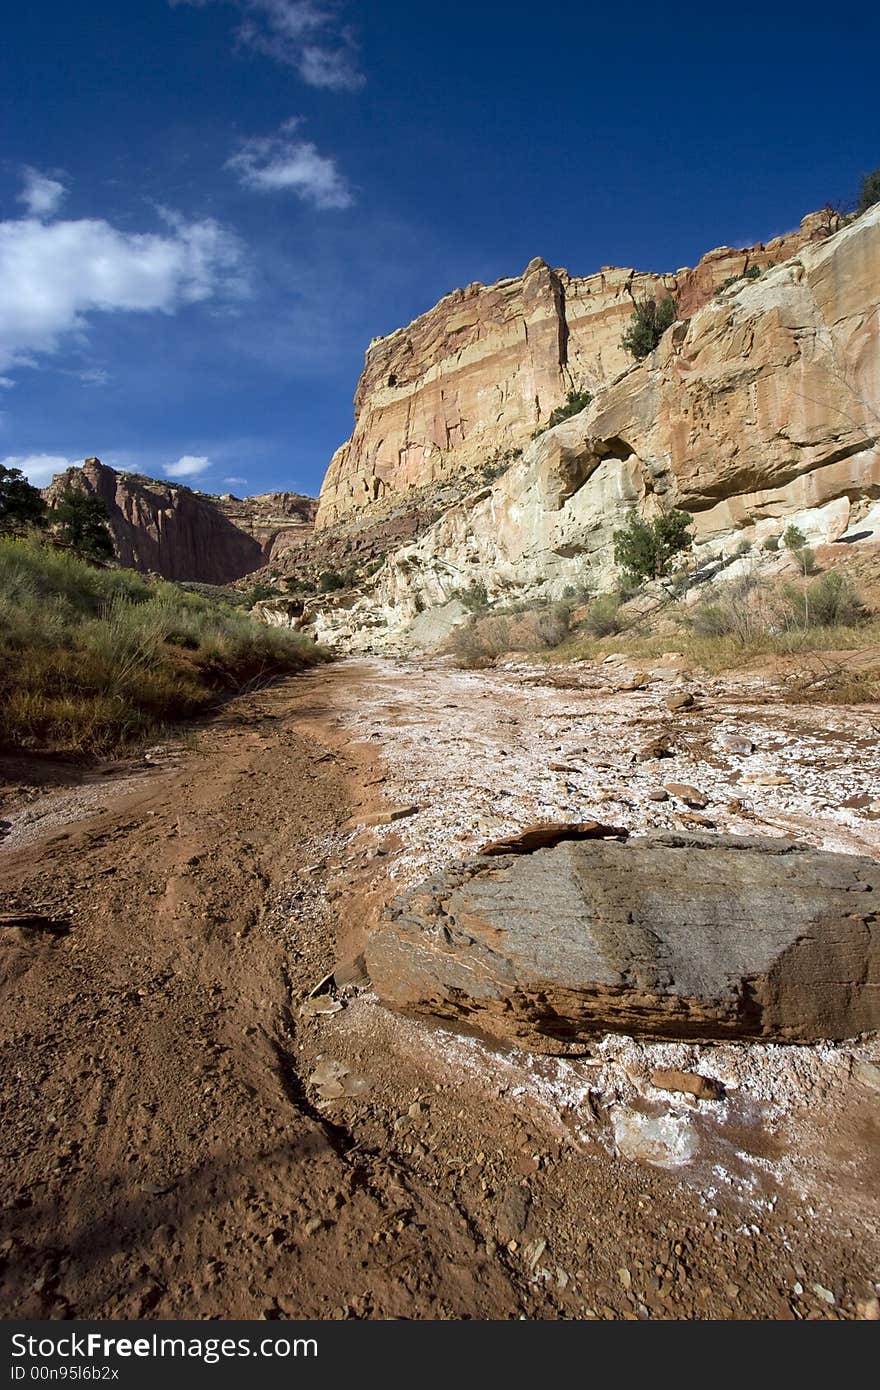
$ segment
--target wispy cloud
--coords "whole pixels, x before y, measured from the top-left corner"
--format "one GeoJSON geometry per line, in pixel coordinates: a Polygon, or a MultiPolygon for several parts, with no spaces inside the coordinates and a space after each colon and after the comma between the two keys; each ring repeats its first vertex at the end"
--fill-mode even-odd
{"type": "Polygon", "coordinates": [[[40,355],[56,352],[66,335],[84,332],[91,314],[123,311],[174,313],[178,308],[224,293],[242,293],[242,249],[236,237],[212,219],[189,222],[173,211],[161,210],[167,233],[135,233],[119,230],[103,219],[41,221],[29,216],[0,222],[0,371],[14,365],[35,365],[40,355]]]}
{"type": "Polygon", "coordinates": [[[321,210],[342,209],[351,206],[354,200],[353,192],[332,157],[321,155],[313,143],[294,138],[301,121],[293,117],[282,124],[277,135],[265,137],[255,137],[244,140],[225,166],[236,173],[242,186],[258,192],[288,192],[321,210]]]}
{"type": "Polygon", "coordinates": [[[18,201],[25,205],[28,215],[35,218],[51,216],[58,208],[65,197],[67,191],[63,183],[30,166],[26,166],[23,172],[23,189],[18,195],[18,201]]]}
{"type": "Polygon", "coordinates": [[[102,368],[88,368],[80,370],[75,373],[77,377],[84,385],[101,387],[107,385],[111,379],[108,371],[102,368]]]}
{"type": "Polygon", "coordinates": [[[8,456],[0,461],[6,467],[20,469],[34,486],[41,487],[47,486],[54,476],[73,466],[75,461],[64,456],[57,456],[45,454],[33,454],[22,456],[8,456]]]}
{"type": "Polygon", "coordinates": [[[238,485],[242,486],[247,485],[248,481],[246,478],[234,476],[227,476],[229,477],[224,477],[223,482],[228,485],[238,485]]]}
{"type": "Polygon", "coordinates": [[[233,3],[242,13],[242,20],[236,32],[240,44],[296,69],[309,86],[339,91],[353,91],[364,85],[364,78],[359,68],[357,46],[350,29],[340,22],[339,5],[332,0],[319,4],[312,0],[168,0],[171,5],[187,4],[201,8],[210,3],[233,3]]]}
{"type": "Polygon", "coordinates": [[[210,459],[206,456],[198,456],[184,455],[174,463],[164,465],[163,470],[166,476],[173,479],[196,477],[207,471],[211,465],[210,459]]]}

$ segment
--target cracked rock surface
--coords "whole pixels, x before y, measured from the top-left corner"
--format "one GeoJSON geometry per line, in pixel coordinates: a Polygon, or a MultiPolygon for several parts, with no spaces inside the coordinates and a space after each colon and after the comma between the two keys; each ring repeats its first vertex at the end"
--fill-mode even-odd
{"type": "Polygon", "coordinates": [[[803,1042],[851,1037],[880,1026],[880,866],[870,859],[815,850],[794,841],[743,836],[664,832],[619,841],[569,841],[526,855],[477,858],[453,866],[395,900],[367,945],[367,966],[377,994],[392,1007],[465,1022],[491,1035],[532,1045],[541,1038],[570,1039],[608,1031],[669,1038],[756,1038],[803,1042]]]}

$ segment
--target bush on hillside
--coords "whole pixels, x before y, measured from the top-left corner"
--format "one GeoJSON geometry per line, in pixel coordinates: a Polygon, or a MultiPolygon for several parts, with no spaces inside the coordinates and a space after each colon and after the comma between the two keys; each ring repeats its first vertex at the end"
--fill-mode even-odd
{"type": "Polygon", "coordinates": [[[790,524],[782,536],[783,545],[795,558],[805,576],[813,574],[816,568],[814,551],[806,545],[806,539],[803,533],[794,524],[790,524]]]}
{"type": "Polygon", "coordinates": [[[54,505],[50,517],[53,533],[61,542],[70,546],[80,554],[94,560],[105,561],[112,559],[115,551],[106,506],[100,497],[70,487],[61,493],[54,505]]]}
{"type": "Polygon", "coordinates": [[[668,296],[658,302],[652,299],[648,299],[637,305],[621,340],[621,344],[636,360],[641,361],[656,349],[663,335],[675,320],[677,311],[675,301],[668,296]]]}
{"type": "Polygon", "coordinates": [[[456,629],[446,643],[445,651],[456,659],[463,667],[478,668],[489,665],[499,656],[508,652],[532,653],[549,650],[560,645],[569,634],[570,608],[562,602],[529,608],[521,607],[503,614],[484,614],[473,619],[465,626],[456,629]]]}
{"type": "Polygon", "coordinates": [[[864,176],[861,184],[858,202],[858,212],[861,213],[866,211],[875,204],[880,202],[880,167],[864,176]]]}
{"type": "Polygon", "coordinates": [[[583,628],[593,636],[600,638],[618,633],[623,625],[620,613],[621,599],[619,593],[601,595],[594,599],[582,624],[583,628]]]}
{"type": "Polygon", "coordinates": [[[585,388],[581,389],[571,388],[568,392],[564,403],[554,409],[551,413],[547,423],[535,430],[534,438],[573,416],[582,412],[592,403],[593,397],[592,393],[585,388]]]}
{"type": "Polygon", "coordinates": [[[207,710],[222,696],[316,662],[322,653],[299,633],[261,625],[240,609],[167,582],[148,583],[133,571],[95,568],[84,559],[33,538],[0,540],[0,744],[62,752],[113,754],[158,734],[164,726],[207,710]]]}
{"type": "Polygon", "coordinates": [[[649,521],[642,520],[635,512],[631,513],[626,527],[615,531],[613,536],[615,560],[630,582],[665,577],[670,573],[675,556],[691,546],[693,537],[688,529],[693,519],[691,515],[683,511],[671,510],[649,521]]]}
{"type": "Polygon", "coordinates": [[[806,586],[786,585],[783,590],[783,596],[788,608],[787,622],[789,626],[806,627],[853,627],[864,621],[868,615],[864,602],[846,578],[836,571],[829,571],[806,586]]]}
{"type": "Polygon", "coordinates": [[[867,621],[869,614],[861,598],[846,578],[838,572],[830,571],[807,585],[787,584],[780,588],[765,585],[750,577],[745,577],[726,586],[718,597],[700,604],[687,613],[687,625],[695,636],[702,638],[729,638],[743,648],[784,650],[798,643],[803,636],[824,629],[852,629],[867,621]]]}
{"type": "Polygon", "coordinates": [[[319,593],[328,593],[338,591],[344,589],[347,583],[346,578],[341,574],[335,571],[324,571],[318,576],[317,585],[319,593]]]}

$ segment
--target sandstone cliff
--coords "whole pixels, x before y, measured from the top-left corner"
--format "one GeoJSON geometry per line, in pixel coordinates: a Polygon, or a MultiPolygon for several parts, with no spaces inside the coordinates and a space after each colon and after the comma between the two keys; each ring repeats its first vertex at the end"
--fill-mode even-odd
{"type": "Polygon", "coordinates": [[[186,580],[220,584],[233,581],[262,567],[280,536],[301,538],[311,533],[315,503],[296,494],[278,493],[241,500],[232,497],[210,498],[186,487],[134,474],[119,472],[92,458],[56,477],[46,493],[49,499],[65,488],[76,488],[99,496],[107,508],[116,554],[122,564],[144,572],[152,572],[171,580],[186,580]]]}
{"type": "Polygon", "coordinates": [[[614,577],[612,536],[633,506],[648,514],[670,504],[694,513],[696,538],[705,555],[728,552],[744,539],[761,542],[794,519],[811,541],[835,540],[880,494],[880,205],[824,241],[804,245],[793,257],[751,281],[739,280],[668,331],[656,352],[599,393],[590,408],[539,436],[500,477],[446,512],[421,539],[391,555],[366,596],[318,619],[319,633],[373,645],[401,633],[408,622],[479,585],[493,598],[562,597],[568,586],[609,587],[614,577]]]}
{"type": "Polygon", "coordinates": [[[521,276],[486,286],[478,283],[450,294],[412,324],[370,344],[355,400],[356,427],[352,436],[333,456],[322,488],[316,526],[320,530],[361,512],[375,511],[419,489],[472,473],[523,447],[572,387],[597,391],[623,373],[631,363],[619,341],[636,302],[672,294],[686,317],[707,301],[721,284],[753,267],[762,269],[786,259],[830,229],[826,214],[812,214],[796,233],[744,250],[721,248],[704,257],[696,268],[658,276],[610,266],[582,279],[534,259],[521,276]]]}

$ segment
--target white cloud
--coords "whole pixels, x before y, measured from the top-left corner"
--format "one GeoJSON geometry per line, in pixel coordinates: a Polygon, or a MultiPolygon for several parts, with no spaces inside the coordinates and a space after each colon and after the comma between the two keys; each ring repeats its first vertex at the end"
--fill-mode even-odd
{"type": "Polygon", "coordinates": [[[63,183],[29,166],[23,170],[24,186],[22,191],[18,196],[18,201],[25,205],[29,216],[39,218],[50,216],[57,210],[66,195],[66,189],[63,183]]]}
{"type": "Polygon", "coordinates": [[[321,155],[313,143],[293,138],[300,122],[296,117],[282,123],[278,135],[246,139],[225,165],[237,174],[242,186],[258,192],[290,192],[321,210],[342,209],[351,206],[354,200],[352,191],[333,158],[321,155]]]}
{"type": "Polygon", "coordinates": [[[5,376],[0,376],[0,389],[11,389],[16,384],[12,378],[5,376]]]}
{"type": "Polygon", "coordinates": [[[241,293],[241,249],[236,238],[212,219],[188,223],[175,212],[161,211],[169,230],[166,234],[121,232],[103,219],[40,221],[30,217],[0,222],[0,370],[16,364],[35,365],[36,356],[56,351],[64,335],[85,330],[90,313],[128,311],[172,313],[183,305],[205,300],[221,291],[241,293]]]}
{"type": "Polygon", "coordinates": [[[56,456],[45,454],[35,454],[24,456],[8,456],[0,461],[6,468],[18,468],[34,486],[41,487],[47,486],[54,476],[75,465],[75,461],[63,456],[56,456]]]}
{"type": "MultiPolygon", "coordinates": [[[[316,3],[312,0],[231,0],[244,14],[236,36],[243,45],[296,69],[305,82],[314,87],[339,91],[358,90],[365,80],[358,67],[356,45],[350,31],[338,23],[338,5],[332,0],[327,3],[316,3]]],[[[188,4],[201,8],[215,0],[170,0],[171,5],[188,4]]]]}
{"type": "Polygon", "coordinates": [[[200,475],[210,468],[210,459],[205,456],[198,456],[184,455],[175,463],[163,465],[163,470],[166,476],[173,479],[193,477],[200,475]]]}
{"type": "Polygon", "coordinates": [[[246,478],[234,476],[224,477],[223,482],[229,485],[247,485],[248,480],[246,478]]]}

